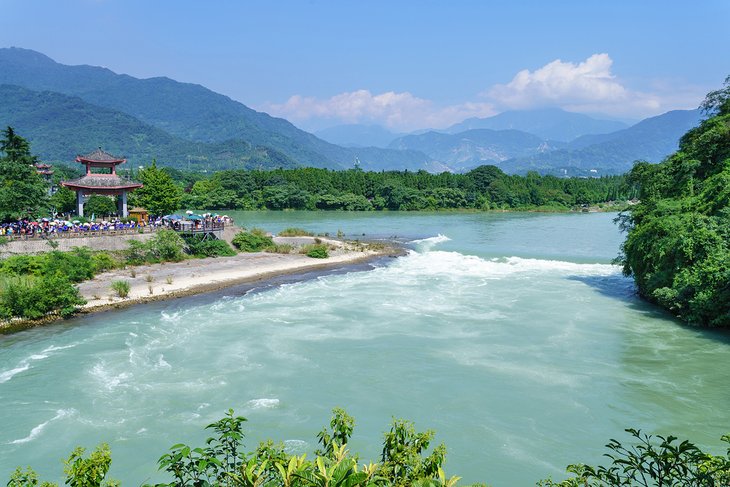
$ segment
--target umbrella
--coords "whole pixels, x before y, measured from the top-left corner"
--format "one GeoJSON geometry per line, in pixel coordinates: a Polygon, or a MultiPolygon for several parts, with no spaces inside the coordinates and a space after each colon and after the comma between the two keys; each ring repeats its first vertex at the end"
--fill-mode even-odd
{"type": "Polygon", "coordinates": [[[49,222],[49,219],[47,218],[42,218],[42,221],[45,222],[49,222]]]}
{"type": "Polygon", "coordinates": [[[191,215],[194,213],[192,210],[188,210],[187,209],[186,214],[191,215]]]}
{"type": "Polygon", "coordinates": [[[73,224],[77,224],[82,223],[78,220],[74,220],[73,223],[73,224]]]}
{"type": "Polygon", "coordinates": [[[199,215],[189,215],[188,218],[190,220],[202,220],[203,218],[199,215]]]}

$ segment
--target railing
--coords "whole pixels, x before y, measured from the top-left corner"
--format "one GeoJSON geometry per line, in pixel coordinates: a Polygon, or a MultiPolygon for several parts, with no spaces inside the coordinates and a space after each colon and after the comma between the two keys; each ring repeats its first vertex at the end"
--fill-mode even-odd
{"type": "Polygon", "coordinates": [[[0,238],[5,238],[11,241],[22,240],[70,239],[77,238],[142,234],[147,233],[152,233],[162,229],[168,229],[173,230],[179,233],[209,233],[223,231],[225,228],[225,222],[213,222],[197,225],[175,225],[174,223],[169,225],[151,225],[129,228],[112,228],[92,230],[83,228],[71,229],[64,231],[17,233],[0,235],[0,238]]]}
{"type": "Polygon", "coordinates": [[[113,228],[92,230],[88,229],[73,229],[64,231],[17,233],[0,235],[1,236],[11,241],[22,240],[59,239],[68,239],[88,237],[110,236],[119,235],[129,235],[154,232],[165,227],[145,226],[146,227],[122,228],[113,228]]]}
{"type": "Polygon", "coordinates": [[[212,222],[210,223],[204,223],[197,225],[181,225],[177,226],[177,227],[173,225],[172,229],[180,233],[209,233],[214,232],[223,231],[225,227],[225,222],[212,222]]]}

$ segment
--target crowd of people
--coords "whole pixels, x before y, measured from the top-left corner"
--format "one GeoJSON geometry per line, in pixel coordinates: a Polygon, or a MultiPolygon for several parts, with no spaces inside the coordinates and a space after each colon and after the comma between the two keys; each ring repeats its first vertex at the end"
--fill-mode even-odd
{"type": "Polygon", "coordinates": [[[227,216],[206,214],[201,216],[197,215],[187,215],[187,217],[172,215],[150,218],[148,222],[131,219],[124,220],[114,219],[86,222],[78,220],[53,219],[43,218],[38,220],[24,219],[13,222],[0,224],[0,236],[13,239],[60,237],[83,235],[98,235],[112,233],[140,233],[146,231],[154,231],[161,228],[168,228],[180,231],[188,229],[196,230],[216,227],[221,228],[226,222],[230,223],[231,219],[227,216]]]}
{"type": "Polygon", "coordinates": [[[28,238],[41,237],[68,236],[72,235],[118,231],[137,231],[145,226],[144,222],[138,224],[136,221],[106,220],[98,222],[82,222],[78,220],[49,219],[44,218],[38,221],[25,219],[13,222],[0,224],[0,236],[12,238],[28,238]]]}

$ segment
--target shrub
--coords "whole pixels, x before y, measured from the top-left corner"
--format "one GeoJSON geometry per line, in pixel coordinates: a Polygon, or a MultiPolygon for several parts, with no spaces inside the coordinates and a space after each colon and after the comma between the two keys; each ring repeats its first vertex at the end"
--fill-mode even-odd
{"type": "Polygon", "coordinates": [[[268,236],[260,229],[254,229],[249,232],[239,232],[232,238],[232,244],[238,249],[243,252],[258,252],[275,248],[272,238],[268,236]]]}
{"type": "Polygon", "coordinates": [[[181,261],[184,257],[183,253],[187,246],[182,237],[176,232],[172,230],[160,230],[146,243],[150,253],[157,259],[161,261],[181,261]]]}
{"type": "Polygon", "coordinates": [[[275,244],[274,248],[270,250],[271,252],[281,254],[290,254],[294,248],[293,245],[289,244],[275,244]]]}
{"type": "Polygon", "coordinates": [[[75,247],[72,251],[64,252],[54,250],[43,255],[43,257],[40,273],[45,276],[56,275],[65,276],[70,282],[79,282],[93,278],[95,271],[94,261],[90,249],[83,247],[75,247]]]}
{"type": "Polygon", "coordinates": [[[230,256],[236,255],[236,253],[227,242],[221,240],[206,238],[200,235],[194,235],[183,238],[187,245],[188,253],[196,257],[207,257],[230,256]]]}
{"type": "Polygon", "coordinates": [[[314,258],[318,258],[323,259],[329,257],[328,249],[326,245],[322,244],[312,244],[310,245],[303,246],[301,252],[309,257],[314,258]]]}
{"type": "Polygon", "coordinates": [[[111,289],[116,293],[118,297],[123,298],[128,297],[130,289],[130,285],[128,281],[118,280],[111,283],[111,289]]]}
{"type": "Polygon", "coordinates": [[[301,228],[291,227],[285,229],[278,233],[279,236],[286,237],[309,236],[313,236],[313,233],[301,228]]]}
{"type": "Polygon", "coordinates": [[[139,265],[145,263],[150,263],[170,261],[176,262],[184,259],[184,252],[187,248],[187,245],[181,236],[176,232],[172,230],[160,230],[150,239],[146,242],[142,242],[135,240],[129,240],[127,249],[125,252],[126,262],[132,265],[139,265]]]}
{"type": "Polygon", "coordinates": [[[3,318],[18,317],[33,319],[38,319],[51,312],[59,312],[64,317],[68,317],[76,311],[76,307],[87,302],[79,296],[77,288],[64,276],[56,274],[47,276],[31,277],[14,277],[6,279],[0,283],[0,314],[3,318]]]}
{"type": "Polygon", "coordinates": [[[98,273],[107,271],[118,267],[118,263],[109,253],[105,252],[95,252],[92,257],[92,261],[94,273],[98,273]]]}
{"type": "Polygon", "coordinates": [[[23,255],[14,255],[3,260],[0,264],[0,273],[12,276],[16,276],[36,274],[40,271],[42,264],[41,256],[23,255]]]}

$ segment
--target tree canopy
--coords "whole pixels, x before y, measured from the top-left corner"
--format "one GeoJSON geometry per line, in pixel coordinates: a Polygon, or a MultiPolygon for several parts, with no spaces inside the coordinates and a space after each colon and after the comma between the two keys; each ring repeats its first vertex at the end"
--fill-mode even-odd
{"type": "Polygon", "coordinates": [[[154,159],[151,165],[139,171],[137,177],[144,186],[133,193],[132,202],[147,209],[153,215],[162,216],[173,212],[180,208],[182,189],[174,182],[169,173],[157,167],[156,162],[154,159]]]}
{"type": "Polygon", "coordinates": [[[689,322],[701,325],[730,327],[730,76],[725,88],[710,93],[702,106],[710,116],[697,127],[688,132],[681,138],[679,150],[657,166],[638,162],[629,175],[629,180],[639,185],[641,203],[620,219],[628,233],[621,258],[625,274],[634,276],[641,295],[663,306],[689,322]]]}
{"type": "Polygon", "coordinates": [[[2,138],[0,142],[0,185],[0,220],[7,221],[27,217],[37,216],[47,205],[47,188],[46,184],[36,171],[34,164],[38,159],[30,153],[30,144],[22,137],[16,134],[12,127],[7,127],[2,133],[2,138]]]}

